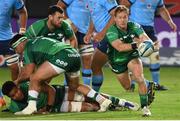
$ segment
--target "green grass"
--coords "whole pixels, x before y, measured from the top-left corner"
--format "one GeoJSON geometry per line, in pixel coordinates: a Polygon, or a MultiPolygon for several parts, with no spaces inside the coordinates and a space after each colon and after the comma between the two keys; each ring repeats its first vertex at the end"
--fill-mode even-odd
{"type": "MultiPolygon", "coordinates": [[[[155,100],[151,106],[152,117],[146,117],[146,118],[141,116],[141,111],[133,112],[135,111],[110,111],[102,113],[93,112],[75,113],[61,113],[45,115],[22,116],[16,116],[11,113],[5,113],[0,112],[0,119],[9,119],[14,120],[12,119],[21,120],[19,119],[34,120],[32,119],[41,120],[39,119],[47,120],[51,119],[52,120],[101,120],[140,120],[138,119],[145,120],[151,120],[155,119],[160,120],[180,120],[180,68],[165,67],[161,67],[161,84],[165,85],[170,89],[167,91],[156,91],[156,96],[155,100]]],[[[139,102],[139,97],[137,91],[137,84],[136,86],[136,90],[134,93],[130,92],[127,92],[124,90],[116,79],[115,75],[107,68],[104,68],[104,72],[105,78],[101,91],[102,92],[117,96],[123,98],[133,101],[140,103],[139,102]]],[[[10,75],[9,71],[5,68],[0,68],[0,84],[1,86],[4,81],[5,80],[9,80],[10,78],[9,74],[10,75]]],[[[53,84],[58,84],[56,83],[62,84],[63,76],[59,76],[52,81],[53,84]]],[[[151,77],[147,67],[144,71],[145,73],[145,77],[150,80],[151,79],[151,77]]],[[[9,101],[6,96],[7,103],[9,101]]]]}

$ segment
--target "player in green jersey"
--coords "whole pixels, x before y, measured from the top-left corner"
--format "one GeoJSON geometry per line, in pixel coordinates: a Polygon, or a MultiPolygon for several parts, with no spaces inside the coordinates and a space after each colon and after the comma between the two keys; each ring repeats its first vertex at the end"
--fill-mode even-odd
{"type": "Polygon", "coordinates": [[[116,75],[120,83],[125,87],[130,85],[130,80],[128,72],[129,69],[132,73],[134,78],[137,82],[139,86],[139,93],[142,111],[144,116],[150,116],[151,114],[150,110],[148,108],[148,100],[147,89],[144,76],[143,73],[143,68],[141,60],[137,49],[140,42],[147,40],[151,41],[144,31],[143,30],[138,24],[132,22],[128,22],[129,10],[124,6],[119,6],[115,11],[115,16],[114,21],[115,19],[115,24],[110,27],[107,32],[106,35],[108,42],[109,46],[108,51],[109,62],[112,70],[116,75]]]}
{"type": "Polygon", "coordinates": [[[48,12],[48,18],[42,19],[38,21],[37,21],[30,26],[27,30],[25,34],[29,39],[31,39],[35,38],[39,36],[49,37],[55,39],[56,39],[62,42],[66,42],[66,40],[70,40],[69,41],[72,47],[76,48],[77,46],[77,40],[73,31],[71,27],[68,23],[63,20],[64,18],[64,13],[63,9],[60,8],[56,6],[50,6],[48,12]]]}
{"type": "Polygon", "coordinates": [[[46,79],[47,80],[48,80],[62,73],[65,73],[67,78],[67,82],[70,89],[79,91],[80,92],[84,95],[95,100],[100,104],[100,108],[99,111],[102,112],[106,111],[109,106],[112,102],[111,100],[105,98],[99,94],[89,87],[81,84],[79,82],[79,75],[80,65],[81,63],[79,54],[76,49],[72,48],[70,45],[51,38],[44,37],[40,37],[33,39],[28,40],[24,35],[16,34],[10,43],[10,45],[16,52],[17,53],[24,56],[24,61],[25,65],[22,69],[19,75],[17,80],[14,82],[18,83],[24,80],[30,80],[30,85],[28,93],[29,102],[28,100],[28,106],[20,112],[15,113],[21,115],[31,114],[37,111],[36,102],[37,104],[37,98],[43,84],[47,83],[46,79]]]}
{"type": "MultiPolygon", "coordinates": [[[[38,113],[53,112],[79,112],[92,111],[96,111],[100,108],[97,102],[95,102],[84,96],[80,93],[76,91],[71,90],[66,86],[56,85],[52,85],[53,89],[49,88],[49,86],[45,85],[43,85],[42,91],[39,95],[37,103],[37,107],[38,113]],[[52,100],[54,100],[54,103],[52,103],[52,100]]],[[[3,84],[2,89],[4,94],[11,98],[11,102],[9,108],[8,106],[9,111],[13,112],[14,113],[20,111],[26,107],[27,106],[27,102],[28,96],[27,98],[29,83],[29,81],[22,82],[18,87],[13,81],[7,81],[3,84]]],[[[109,95],[105,94],[100,94],[107,98],[113,101],[112,102],[114,107],[115,108],[124,107],[129,109],[132,110],[137,110],[139,109],[139,105],[135,103],[109,95]]]]}

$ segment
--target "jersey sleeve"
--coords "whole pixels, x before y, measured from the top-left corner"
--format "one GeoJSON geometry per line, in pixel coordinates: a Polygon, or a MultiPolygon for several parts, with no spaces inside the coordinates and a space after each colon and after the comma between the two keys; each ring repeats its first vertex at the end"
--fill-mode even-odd
{"type": "Polygon", "coordinates": [[[44,20],[40,20],[35,22],[31,25],[30,25],[26,31],[25,35],[28,39],[32,39],[40,35],[38,34],[41,32],[45,25],[46,19],[42,19],[44,20]]]}
{"type": "Polygon", "coordinates": [[[144,31],[142,27],[137,23],[134,23],[134,25],[133,30],[136,36],[140,36],[143,32],[144,34],[144,31]]]}
{"type": "Polygon", "coordinates": [[[67,6],[68,6],[74,1],[72,0],[58,0],[61,1],[67,6]]]}
{"type": "Polygon", "coordinates": [[[156,7],[160,8],[160,7],[164,6],[164,1],[163,0],[159,0],[158,6],[156,7]]]}
{"type": "Polygon", "coordinates": [[[103,5],[108,11],[109,12],[113,9],[118,5],[116,1],[117,0],[101,0],[101,5],[103,5]]]}
{"type": "Polygon", "coordinates": [[[65,37],[68,39],[72,37],[73,37],[74,33],[71,27],[67,22],[63,21],[62,26],[65,33],[65,37]]]}
{"type": "Polygon", "coordinates": [[[113,26],[111,26],[108,30],[106,34],[106,38],[107,40],[110,44],[114,41],[118,39],[118,30],[113,26]]]}
{"type": "Polygon", "coordinates": [[[14,7],[18,10],[24,7],[24,3],[23,0],[15,0],[15,4],[14,7]]]}
{"type": "Polygon", "coordinates": [[[26,104],[22,104],[15,101],[11,100],[9,107],[10,112],[14,112],[13,113],[20,111],[26,107],[26,104]]]}

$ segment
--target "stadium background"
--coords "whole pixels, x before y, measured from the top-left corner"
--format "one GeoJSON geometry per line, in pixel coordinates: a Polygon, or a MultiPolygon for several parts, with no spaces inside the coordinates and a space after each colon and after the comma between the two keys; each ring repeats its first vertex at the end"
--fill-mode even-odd
{"type": "MultiPolygon", "coordinates": [[[[180,4],[179,0],[164,0],[167,8],[173,18],[174,22],[176,23],[178,28],[176,32],[172,32],[170,28],[167,23],[163,21],[161,17],[157,16],[155,22],[156,29],[158,34],[157,35],[160,41],[161,45],[160,55],[161,53],[161,65],[168,66],[174,66],[172,67],[161,67],[161,80],[162,84],[167,86],[169,90],[162,92],[156,92],[156,97],[154,102],[151,107],[153,115],[147,119],[171,120],[180,119],[180,89],[179,91],[180,85],[179,81],[180,77],[179,73],[180,71],[180,13],[180,4]]],[[[126,111],[109,111],[105,113],[88,112],[86,113],[70,113],[66,114],[62,113],[45,115],[21,116],[16,116],[11,113],[3,113],[0,108],[0,120],[23,120],[23,119],[27,120],[42,119],[47,120],[49,119],[58,120],[62,119],[67,120],[72,120],[77,119],[82,120],[86,119],[87,120],[108,120],[106,119],[115,120],[119,119],[124,120],[130,119],[133,120],[148,120],[145,118],[141,118],[141,111],[136,112],[126,111]]],[[[137,90],[133,93],[127,93],[119,84],[114,75],[112,77],[112,72],[108,68],[104,68],[105,80],[102,87],[101,91],[105,93],[111,94],[120,97],[122,97],[129,100],[138,102],[139,100],[137,90]]],[[[56,4],[58,0],[24,0],[28,13],[28,26],[33,22],[41,18],[45,18],[47,15],[47,10],[48,6],[56,4]]],[[[2,86],[3,82],[10,79],[10,73],[8,68],[0,68],[0,87],[2,86]]],[[[13,16],[12,24],[13,32],[18,32],[18,25],[16,19],[16,11],[13,16]]],[[[59,84],[60,80],[62,84],[63,76],[60,76],[52,80],[52,84],[59,84]]],[[[144,72],[147,79],[151,78],[148,68],[145,68],[144,72]]],[[[0,64],[4,63],[3,62],[1,56],[0,58],[0,64]]],[[[147,64],[148,62],[145,58],[143,63],[147,64]]],[[[10,101],[5,96],[7,103],[10,101]]]]}

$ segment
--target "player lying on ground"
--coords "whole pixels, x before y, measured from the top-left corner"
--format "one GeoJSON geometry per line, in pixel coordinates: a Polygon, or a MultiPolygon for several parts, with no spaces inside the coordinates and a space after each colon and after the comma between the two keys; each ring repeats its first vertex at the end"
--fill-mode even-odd
{"type": "MultiPolygon", "coordinates": [[[[48,86],[44,83],[42,90],[43,92],[40,93],[38,99],[37,103],[38,113],[57,112],[77,112],[94,111],[98,111],[100,108],[99,103],[91,100],[91,99],[84,96],[80,93],[76,91],[71,90],[66,86],[56,85],[52,85],[53,89],[48,86]],[[52,106],[52,101],[54,102],[52,106]]],[[[28,94],[29,82],[24,82],[19,85],[19,87],[15,85],[16,84],[12,81],[8,81],[3,84],[2,89],[3,93],[12,99],[9,107],[9,111],[14,113],[20,111],[26,107],[28,103],[27,104],[28,98],[28,94]]],[[[136,103],[131,102],[124,99],[121,99],[110,95],[104,94],[100,94],[102,95],[106,98],[110,99],[112,102],[112,107],[109,107],[112,109],[120,107],[124,107],[129,109],[132,110],[138,110],[140,106],[136,103]]]]}

